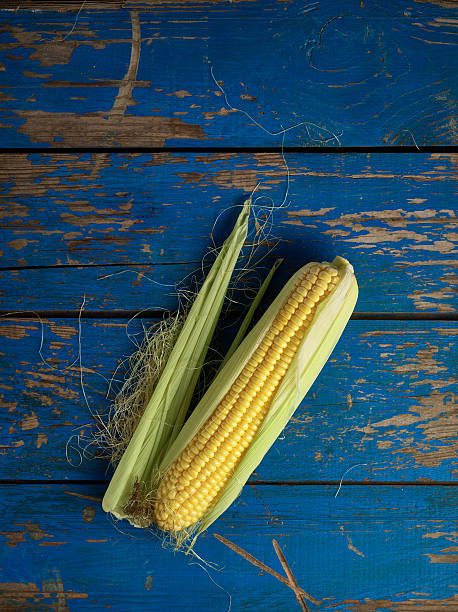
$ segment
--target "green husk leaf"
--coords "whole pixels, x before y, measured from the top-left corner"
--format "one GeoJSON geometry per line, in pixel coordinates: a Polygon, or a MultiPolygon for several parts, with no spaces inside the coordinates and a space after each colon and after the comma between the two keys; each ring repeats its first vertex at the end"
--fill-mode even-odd
{"type": "Polygon", "coordinates": [[[212,267],[195,299],[160,378],[146,407],[138,425],[118,465],[103,499],[103,509],[119,518],[126,518],[136,525],[136,517],[130,516],[126,510],[126,506],[135,488],[142,486],[148,493],[153,486],[161,460],[180,432],[190,404],[201,369],[221,311],[231,277],[241,249],[247,236],[250,205],[250,199],[244,203],[233,230],[224,243],[212,267]]]}
{"type": "Polygon", "coordinates": [[[220,366],[220,370],[232,356],[244,338],[248,329],[255,312],[257,309],[276,271],[283,261],[283,259],[277,259],[260,287],[247,312],[237,333],[220,366]]]}

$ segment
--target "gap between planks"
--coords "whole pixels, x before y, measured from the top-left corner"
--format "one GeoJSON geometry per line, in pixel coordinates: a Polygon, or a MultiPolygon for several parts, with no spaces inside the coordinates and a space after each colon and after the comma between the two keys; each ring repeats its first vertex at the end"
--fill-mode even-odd
{"type": "Polygon", "coordinates": [[[383,153],[389,154],[402,153],[458,153],[458,147],[454,145],[417,146],[388,146],[367,146],[353,147],[323,146],[319,147],[295,146],[248,147],[218,146],[213,147],[205,146],[175,146],[159,147],[123,146],[117,147],[113,146],[97,147],[92,146],[82,147],[0,147],[0,154],[22,155],[27,154],[64,154],[87,153],[99,154],[103,153],[112,154],[147,153],[156,154],[161,153],[165,154],[184,153],[208,154],[241,153],[249,154],[256,153],[288,153],[321,154],[325,155],[331,153],[348,154],[383,153]]]}
{"type": "MultiPolygon", "coordinates": [[[[37,315],[43,319],[55,318],[68,319],[129,319],[133,318],[144,319],[156,319],[168,314],[173,314],[173,312],[161,310],[108,310],[92,311],[88,310],[80,312],[79,310],[26,310],[22,311],[0,310],[0,319],[26,320],[36,320],[37,315]]],[[[458,312],[447,313],[425,312],[354,312],[351,316],[351,320],[385,321],[458,321],[458,312]]],[[[240,316],[240,313],[231,313],[231,318],[240,316]]]]}
{"type": "MultiPolygon", "coordinates": [[[[274,481],[248,480],[245,486],[302,486],[306,487],[313,486],[336,486],[347,487],[360,486],[383,487],[389,486],[394,487],[428,487],[433,486],[454,487],[458,487],[458,481],[438,481],[434,480],[424,481],[408,481],[404,482],[396,481],[363,481],[319,480],[297,481],[274,481]]],[[[0,479],[0,486],[44,485],[108,485],[111,479],[52,479],[48,480],[44,479],[0,479]]]]}

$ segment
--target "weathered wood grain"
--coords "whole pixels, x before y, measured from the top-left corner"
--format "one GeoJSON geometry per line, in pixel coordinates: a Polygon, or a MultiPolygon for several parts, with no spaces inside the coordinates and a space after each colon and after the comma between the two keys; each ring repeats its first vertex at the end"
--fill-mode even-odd
{"type": "Polygon", "coordinates": [[[277,207],[263,236],[252,223],[251,239],[270,238],[258,253],[267,253],[277,238],[280,242],[270,257],[284,256],[285,262],[275,279],[274,288],[280,286],[289,275],[308,260],[346,256],[354,265],[360,286],[359,311],[405,311],[456,312],[456,260],[458,237],[456,207],[457,156],[452,154],[369,154],[287,155],[290,179],[287,207],[282,207],[288,178],[284,163],[279,154],[63,154],[4,155],[0,164],[0,180],[6,186],[0,196],[2,289],[0,309],[77,309],[86,293],[91,309],[137,309],[149,306],[174,307],[168,288],[155,283],[174,284],[199,266],[211,243],[210,234],[218,244],[228,233],[238,206],[259,182],[255,211],[261,225],[273,201],[277,207]],[[117,276],[97,280],[111,273],[117,276]]]}
{"type": "Polygon", "coordinates": [[[117,611],[158,609],[162,611],[197,610],[208,612],[228,609],[228,592],[234,612],[269,609],[289,612],[296,609],[294,594],[269,575],[261,573],[210,535],[215,532],[237,543],[278,572],[282,570],[272,546],[272,537],[278,540],[301,587],[323,602],[319,607],[310,605],[310,610],[337,610],[341,612],[372,612],[376,611],[425,612],[451,611],[456,609],[456,492],[450,487],[414,487],[354,486],[343,488],[336,499],[333,487],[304,486],[300,487],[247,486],[236,504],[217,521],[208,534],[199,540],[196,551],[204,560],[216,563],[219,570],[203,569],[194,558],[164,550],[153,535],[107,519],[100,507],[104,486],[62,485],[4,487],[0,501],[1,517],[1,610],[99,610],[107,608],[117,611]]]}
{"type": "Polygon", "coordinates": [[[408,6],[401,0],[390,2],[350,0],[343,5],[336,0],[316,3],[248,1],[240,2],[125,2],[105,3],[68,3],[69,13],[61,3],[38,3],[45,12],[25,10],[37,3],[15,3],[3,13],[0,74],[2,142],[3,146],[29,146],[48,144],[56,146],[170,146],[189,145],[268,146],[281,143],[281,136],[268,134],[305,122],[286,134],[286,144],[318,145],[425,145],[457,143],[456,102],[458,87],[456,71],[457,19],[451,2],[415,2],[408,6]],[[230,109],[210,74],[208,60],[212,62],[216,79],[224,84],[231,106],[241,109],[253,118],[230,109]],[[266,129],[256,127],[254,119],[266,129]]]}
{"type": "MultiPolygon", "coordinates": [[[[101,318],[76,320],[52,317],[0,320],[0,611],[39,610],[226,610],[234,610],[295,610],[294,593],[256,570],[207,534],[196,549],[203,559],[216,562],[223,571],[203,570],[192,559],[163,550],[155,537],[106,518],[99,505],[110,474],[104,461],[82,457],[86,437],[95,428],[91,410],[107,410],[107,381],[141,336],[141,322],[122,319],[106,316],[112,311],[176,308],[175,284],[198,269],[213,239],[221,243],[241,202],[260,181],[258,205],[282,204],[288,171],[280,154],[113,154],[117,147],[273,147],[282,144],[280,129],[302,123],[285,134],[285,146],[441,145],[457,143],[456,3],[445,0],[383,3],[377,0],[316,3],[237,0],[174,0],[0,3],[0,145],[11,151],[0,158],[0,310],[76,311],[82,303],[101,318]],[[14,155],[12,147],[105,147],[98,153],[14,155]],[[231,110],[212,78],[208,60],[233,105],[252,116],[231,110]]],[[[450,484],[457,474],[457,326],[455,322],[352,320],[313,388],[233,506],[213,528],[281,572],[270,541],[278,539],[300,585],[324,602],[319,608],[343,612],[433,612],[457,610],[455,564],[457,560],[456,491],[450,484]]],[[[343,255],[354,263],[361,290],[358,311],[456,314],[457,259],[456,154],[286,154],[291,181],[287,203],[272,218],[271,240],[258,251],[266,254],[275,236],[281,243],[264,261],[266,268],[277,255],[286,259],[271,288],[270,295],[305,261],[343,255]]],[[[256,208],[259,223],[268,209],[256,208]]]]}
{"type": "MultiPolygon", "coordinates": [[[[346,480],[393,481],[451,480],[457,476],[456,410],[457,400],[457,324],[449,322],[377,321],[351,321],[330,359],[308,395],[253,476],[254,480],[277,481],[339,480],[345,474],[346,480]]],[[[130,340],[126,334],[126,320],[82,320],[81,344],[84,385],[89,407],[83,396],[78,365],[79,339],[77,320],[45,320],[42,353],[48,364],[42,363],[38,353],[42,335],[38,320],[21,321],[2,319],[0,323],[0,380],[1,432],[0,479],[102,479],[108,477],[104,460],[82,460],[82,452],[89,440],[95,423],[89,411],[105,413],[110,403],[105,399],[108,383],[120,360],[130,355],[135,349],[133,341],[141,339],[141,323],[134,320],[129,326],[130,340]]],[[[116,376],[122,380],[122,367],[116,376]]]]}

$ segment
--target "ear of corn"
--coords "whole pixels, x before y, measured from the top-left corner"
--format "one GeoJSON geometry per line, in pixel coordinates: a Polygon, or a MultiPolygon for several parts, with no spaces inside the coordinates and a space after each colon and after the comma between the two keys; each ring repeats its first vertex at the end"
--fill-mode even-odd
{"type": "MultiPolygon", "coordinates": [[[[280,433],[318,375],[338,340],[354,308],[358,292],[352,266],[339,256],[331,263],[309,264],[300,269],[286,284],[274,302],[246,337],[242,339],[255,309],[253,305],[216,377],[187,421],[183,424],[202,365],[220,313],[231,275],[246,237],[250,202],[246,201],[233,231],[223,246],[191,308],[158,383],[104,496],[102,508],[120,518],[126,518],[135,526],[146,526],[152,522],[170,534],[176,544],[206,529],[227,509],[280,433]],[[140,485],[142,509],[138,510],[138,489],[140,485]]],[[[266,285],[262,286],[257,299],[261,297],[266,285]]],[[[276,263],[266,283],[277,268],[276,263]]]]}
{"type": "Polygon", "coordinates": [[[164,530],[178,534],[197,528],[197,534],[207,528],[232,503],[251,474],[280,433],[312,384],[337,342],[353,310],[357,297],[357,286],[351,265],[339,256],[332,264],[309,264],[297,272],[285,286],[275,301],[224,366],[166,454],[159,470],[164,474],[157,491],[154,513],[156,523],[164,530]]]}

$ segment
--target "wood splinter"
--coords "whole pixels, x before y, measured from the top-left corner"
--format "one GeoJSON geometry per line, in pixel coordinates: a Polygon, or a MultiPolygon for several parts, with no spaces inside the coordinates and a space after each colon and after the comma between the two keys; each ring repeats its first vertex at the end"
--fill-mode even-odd
{"type": "Polygon", "coordinates": [[[298,584],[292,571],[277,541],[278,540],[273,539],[272,541],[274,549],[291,584],[291,588],[294,590],[296,598],[303,612],[309,612],[303,595],[300,593],[298,584]]]}

